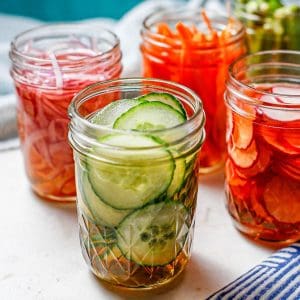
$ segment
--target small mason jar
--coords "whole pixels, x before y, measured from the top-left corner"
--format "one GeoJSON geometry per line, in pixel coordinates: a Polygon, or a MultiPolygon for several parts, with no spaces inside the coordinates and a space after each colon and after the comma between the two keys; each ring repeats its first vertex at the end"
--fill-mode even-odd
{"type": "Polygon", "coordinates": [[[200,97],[203,102],[206,115],[206,140],[200,155],[200,173],[208,173],[217,170],[224,166],[226,149],[225,138],[225,107],[223,97],[228,66],[234,60],[246,52],[244,27],[238,20],[213,12],[206,12],[207,18],[203,18],[203,11],[181,8],[166,10],[152,14],[145,19],[141,33],[142,37],[141,45],[143,76],[170,80],[184,85],[194,90],[200,97]],[[179,28],[179,24],[185,24],[179,28]]]}
{"type": "Polygon", "coordinates": [[[89,84],[102,80],[118,78],[121,72],[121,55],[118,37],[109,31],[85,24],[53,24],[32,29],[17,36],[11,44],[10,57],[12,63],[11,70],[11,75],[14,81],[18,100],[17,105],[17,111],[19,134],[27,174],[33,191],[41,197],[49,200],[66,201],[75,201],[75,193],[74,166],[71,147],[69,146],[67,137],[68,125],[67,108],[75,94],[89,84]]]}
{"type": "Polygon", "coordinates": [[[227,140],[228,156],[226,164],[226,182],[227,208],[238,230],[254,238],[274,242],[289,243],[300,239],[300,51],[277,51],[260,52],[241,58],[234,63],[230,68],[225,98],[228,110],[227,125],[227,140]]]}
{"type": "Polygon", "coordinates": [[[259,51],[280,49],[293,50],[300,50],[300,3],[296,4],[297,1],[274,1],[264,0],[260,1],[256,0],[235,0],[234,11],[236,16],[246,27],[248,49],[251,54],[259,51]]]}
{"type": "MultiPolygon", "coordinates": [[[[92,85],[75,96],[69,108],[70,120],[69,140],[74,150],[77,190],[77,204],[81,246],[84,258],[94,274],[101,279],[112,284],[128,288],[148,289],[167,283],[181,273],[190,258],[194,227],[198,185],[197,181],[198,167],[196,158],[204,139],[204,114],[199,97],[190,89],[175,83],[154,79],[131,78],[108,81],[92,85]],[[100,109],[107,109],[107,104],[120,99],[132,99],[152,92],[168,93],[176,97],[185,107],[188,117],[184,123],[167,129],[158,129],[150,131],[122,130],[99,125],[91,120],[100,109]]],[[[115,119],[115,110],[109,110],[115,119]]]]}

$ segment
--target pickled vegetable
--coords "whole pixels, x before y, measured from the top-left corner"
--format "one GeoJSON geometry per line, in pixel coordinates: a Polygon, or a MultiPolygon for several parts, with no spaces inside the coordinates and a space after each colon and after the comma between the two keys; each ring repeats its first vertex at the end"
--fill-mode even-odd
{"type": "Polygon", "coordinates": [[[248,46],[251,53],[264,50],[281,49],[300,50],[300,3],[285,4],[285,2],[280,0],[236,0],[236,8],[235,13],[246,26],[248,46]]]}

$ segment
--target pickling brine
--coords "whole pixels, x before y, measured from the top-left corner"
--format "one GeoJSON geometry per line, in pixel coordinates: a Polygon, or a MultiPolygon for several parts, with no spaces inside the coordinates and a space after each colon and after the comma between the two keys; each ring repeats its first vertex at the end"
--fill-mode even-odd
{"type": "MultiPolygon", "coordinates": [[[[246,87],[230,81],[228,85],[227,99],[228,107],[227,134],[228,156],[226,167],[226,181],[227,207],[238,229],[245,233],[257,238],[269,241],[286,242],[294,241],[300,239],[300,84],[299,80],[300,68],[300,53],[262,52],[259,56],[259,61],[270,62],[270,56],[274,60],[273,65],[269,65],[272,71],[263,70],[263,65],[255,67],[247,74],[251,83],[246,87]],[[284,65],[283,62],[292,59],[294,63],[284,65]],[[280,72],[288,75],[283,76],[280,72]],[[290,58],[285,57],[290,54],[290,58]]],[[[232,76],[240,76],[247,68],[246,63],[239,62],[233,69],[232,76]]],[[[253,59],[258,57],[250,57],[249,62],[253,59]]]]}
{"type": "Polygon", "coordinates": [[[119,43],[117,37],[105,30],[93,30],[93,34],[89,31],[90,27],[86,25],[51,25],[34,29],[17,36],[13,42],[10,54],[12,65],[11,73],[14,80],[18,100],[17,111],[19,133],[27,174],[33,190],[41,197],[51,200],[65,201],[74,200],[76,192],[75,185],[73,155],[67,139],[68,121],[67,108],[76,93],[88,85],[96,81],[118,77],[121,72],[119,43]]]}

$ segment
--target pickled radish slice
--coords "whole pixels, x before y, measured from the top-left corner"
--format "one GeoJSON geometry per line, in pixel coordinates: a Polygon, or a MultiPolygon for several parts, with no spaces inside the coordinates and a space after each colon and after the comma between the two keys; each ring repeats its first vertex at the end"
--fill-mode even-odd
{"type": "Polygon", "coordinates": [[[275,176],[268,183],[265,188],[263,196],[265,205],[270,215],[272,215],[277,221],[289,223],[295,223],[300,222],[300,183],[295,181],[284,178],[283,177],[275,176]]]}
{"type": "Polygon", "coordinates": [[[239,176],[236,171],[236,168],[230,160],[227,160],[225,167],[226,169],[226,179],[230,185],[235,186],[243,186],[248,182],[243,178],[239,177],[239,176]]]}
{"type": "Polygon", "coordinates": [[[279,127],[275,127],[271,122],[271,125],[262,125],[258,126],[258,134],[262,136],[266,143],[276,150],[289,155],[295,155],[300,154],[300,147],[299,143],[300,134],[300,130],[295,128],[295,129],[279,127]]]}
{"type": "Polygon", "coordinates": [[[297,181],[300,181],[300,174],[299,169],[294,167],[295,166],[289,165],[285,165],[284,163],[280,162],[280,163],[274,166],[275,171],[280,174],[282,175],[290,178],[297,181]]]}
{"type": "Polygon", "coordinates": [[[260,107],[259,112],[265,115],[270,119],[282,122],[287,122],[291,121],[300,120],[300,110],[298,111],[297,111],[294,109],[285,109],[284,112],[282,108],[261,108],[260,107]]]}
{"type": "MultiPolygon", "coordinates": [[[[264,95],[259,98],[262,102],[278,104],[289,104],[300,105],[300,97],[295,97],[294,95],[300,95],[300,88],[282,87],[278,86],[272,88],[272,92],[278,94],[283,94],[286,96],[272,95],[264,95]],[[290,96],[285,95],[291,95],[290,96]]],[[[300,120],[300,110],[293,108],[286,108],[274,107],[270,108],[264,107],[259,108],[259,112],[265,115],[271,119],[280,121],[287,122],[296,120],[300,120]]]]}
{"type": "Polygon", "coordinates": [[[275,171],[280,174],[288,177],[295,180],[300,181],[300,158],[298,157],[295,158],[289,157],[288,158],[279,160],[275,165],[274,168],[275,171]]]}
{"type": "Polygon", "coordinates": [[[300,154],[300,129],[298,129],[294,128],[296,129],[283,130],[282,133],[282,139],[287,143],[287,147],[298,154],[300,154]]]}
{"type": "Polygon", "coordinates": [[[272,153],[270,150],[263,146],[258,144],[257,147],[258,156],[256,161],[255,162],[251,167],[242,169],[241,168],[237,168],[237,172],[241,177],[246,178],[252,177],[264,172],[268,167],[269,166],[271,161],[272,153]]]}
{"type": "Polygon", "coordinates": [[[251,143],[253,139],[253,124],[252,120],[241,116],[238,116],[235,112],[233,115],[233,124],[232,139],[235,146],[240,149],[246,149],[251,143]]]}
{"type": "Polygon", "coordinates": [[[233,145],[233,146],[229,151],[229,155],[237,166],[241,168],[248,168],[252,167],[255,163],[258,157],[258,153],[256,144],[255,140],[252,140],[252,141],[248,148],[246,149],[240,149],[233,145]]]}
{"type": "MultiPolygon", "coordinates": [[[[288,95],[292,96],[288,98],[289,103],[300,104],[300,88],[298,87],[299,88],[288,86],[275,86],[272,88],[272,92],[275,94],[284,95],[288,95]]],[[[286,102],[283,97],[282,100],[282,101],[286,102]]]]}
{"type": "Polygon", "coordinates": [[[226,170],[226,180],[229,186],[230,191],[234,197],[238,198],[239,199],[245,199],[250,196],[251,190],[251,185],[250,181],[240,177],[236,171],[236,168],[233,163],[229,160],[228,159],[225,166],[226,170]]]}

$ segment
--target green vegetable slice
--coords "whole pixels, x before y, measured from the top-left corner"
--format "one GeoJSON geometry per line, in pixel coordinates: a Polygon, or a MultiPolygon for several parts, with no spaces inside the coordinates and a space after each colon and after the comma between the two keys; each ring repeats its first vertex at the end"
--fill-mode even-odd
{"type": "Polygon", "coordinates": [[[170,198],[177,192],[180,190],[184,181],[185,175],[185,169],[186,167],[185,160],[181,158],[175,160],[175,169],[172,181],[167,191],[167,196],[170,198]]]}
{"type": "Polygon", "coordinates": [[[112,207],[108,205],[99,198],[94,191],[88,178],[88,175],[84,173],[82,177],[82,186],[83,194],[85,202],[89,209],[92,215],[92,220],[94,223],[113,227],[118,225],[124,218],[126,216],[132,211],[130,210],[119,210],[112,207]]]}
{"type": "Polygon", "coordinates": [[[188,210],[179,202],[167,201],[148,205],[134,212],[124,219],[117,229],[117,243],[121,251],[126,258],[140,265],[147,266],[160,266],[168,264],[174,260],[182,248],[186,240],[189,229],[188,214],[188,210]]]}
{"type": "Polygon", "coordinates": [[[169,128],[174,127],[185,122],[185,117],[179,112],[167,104],[154,101],[156,102],[150,102],[142,103],[130,109],[126,112],[121,115],[114,123],[113,128],[117,129],[130,130],[146,131],[153,130],[157,130],[169,128]]]}
{"type": "Polygon", "coordinates": [[[135,106],[144,102],[146,102],[144,100],[140,99],[124,99],[116,101],[115,101],[106,106],[95,114],[91,119],[91,122],[95,124],[106,126],[111,128],[118,117],[131,108],[135,106]]]}
{"type": "Polygon", "coordinates": [[[150,101],[148,102],[156,101],[164,103],[170,106],[182,114],[185,118],[186,120],[186,113],[181,103],[177,98],[172,95],[168,93],[157,93],[153,92],[142,96],[138,98],[137,99],[145,101],[150,101]]]}
{"type": "Polygon", "coordinates": [[[160,143],[150,136],[126,135],[109,135],[102,138],[99,141],[104,144],[109,144],[110,148],[101,147],[93,149],[95,155],[105,160],[113,159],[114,164],[89,158],[87,160],[88,177],[93,189],[98,197],[109,206],[118,209],[133,209],[141,207],[157,198],[166,191],[173,177],[174,168],[174,160],[168,151],[164,149],[160,143]],[[116,146],[128,147],[135,147],[139,150],[129,150],[123,151],[116,146]],[[147,150],[141,151],[141,147],[148,147],[147,150]],[[115,150],[110,146],[115,146],[115,150]]]}

